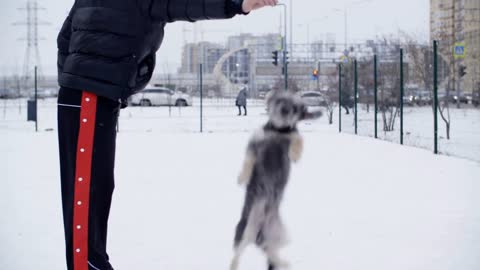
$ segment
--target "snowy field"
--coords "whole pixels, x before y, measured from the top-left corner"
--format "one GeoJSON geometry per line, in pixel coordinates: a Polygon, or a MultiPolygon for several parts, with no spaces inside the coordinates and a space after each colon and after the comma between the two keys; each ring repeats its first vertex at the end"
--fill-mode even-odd
{"type": "MultiPolygon", "coordinates": [[[[480,270],[480,163],[444,155],[433,155],[430,150],[404,146],[366,137],[337,133],[337,126],[328,126],[325,118],[315,122],[304,123],[300,128],[305,138],[305,151],[302,161],[293,168],[282,211],[292,242],[283,252],[294,270],[318,269],[337,270],[480,270]]],[[[259,103],[249,107],[249,117],[236,117],[237,110],[226,101],[210,100],[205,105],[204,134],[199,134],[198,106],[181,110],[164,108],[129,108],[122,111],[117,145],[116,184],[110,221],[109,248],[112,263],[116,269],[159,269],[178,270],[191,269],[226,270],[232,255],[232,241],[234,228],[239,217],[243,199],[243,190],[236,185],[236,176],[243,158],[244,148],[250,133],[265,121],[265,110],[259,103]]],[[[34,133],[34,124],[25,122],[26,109],[13,101],[0,108],[0,170],[3,174],[0,191],[0,270],[65,270],[63,231],[61,211],[55,100],[45,100],[40,103],[39,133],[34,133]]],[[[265,262],[259,251],[250,247],[241,261],[241,269],[266,270],[265,262]]]]}
{"type": "MultiPolygon", "coordinates": [[[[451,137],[448,141],[446,137],[445,124],[438,113],[438,150],[442,154],[464,158],[480,162],[480,109],[465,105],[458,110],[453,104],[450,109],[451,123],[451,137]]],[[[431,107],[412,107],[404,106],[404,144],[410,146],[419,147],[433,151],[434,143],[434,126],[433,113],[431,107]]],[[[374,112],[372,106],[369,113],[364,105],[359,105],[358,114],[358,134],[364,136],[374,137],[374,112]]],[[[382,114],[378,112],[378,138],[384,140],[396,143],[400,143],[400,117],[397,117],[395,123],[395,130],[391,132],[383,132],[382,114]]],[[[347,133],[354,134],[354,112],[346,115],[343,110],[342,119],[342,131],[347,133]]],[[[338,113],[334,121],[338,128],[338,113]]]]}

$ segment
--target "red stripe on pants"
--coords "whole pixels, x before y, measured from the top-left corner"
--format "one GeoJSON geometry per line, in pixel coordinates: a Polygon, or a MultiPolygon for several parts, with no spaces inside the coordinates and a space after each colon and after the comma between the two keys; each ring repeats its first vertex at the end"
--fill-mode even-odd
{"type": "Polygon", "coordinates": [[[75,176],[74,199],[73,222],[73,260],[74,270],[88,270],[88,231],[89,209],[90,185],[93,147],[95,127],[97,96],[91,93],[83,91],[81,106],[78,141],[76,157],[76,169],[75,176]]]}

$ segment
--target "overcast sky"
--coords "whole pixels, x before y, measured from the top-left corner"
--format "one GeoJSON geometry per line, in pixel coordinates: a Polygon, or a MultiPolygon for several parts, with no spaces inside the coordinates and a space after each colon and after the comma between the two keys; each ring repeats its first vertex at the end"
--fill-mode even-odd
{"type": "MultiPolygon", "coordinates": [[[[428,39],[429,23],[429,0],[373,0],[358,4],[359,1],[345,0],[326,1],[320,0],[293,0],[293,18],[294,42],[307,43],[307,29],[306,24],[310,24],[310,42],[320,38],[326,33],[335,33],[337,42],[343,42],[344,36],[344,14],[334,9],[343,9],[346,3],[348,10],[348,36],[349,42],[373,39],[378,35],[387,34],[395,34],[400,30],[414,33],[428,39]]],[[[178,22],[167,25],[164,42],[157,56],[157,73],[174,72],[180,64],[181,50],[184,40],[193,42],[195,35],[193,29],[197,29],[197,41],[203,40],[217,42],[224,42],[229,35],[248,32],[257,34],[266,33],[278,33],[282,8],[266,8],[253,12],[247,16],[238,16],[231,20],[200,22],[195,26],[190,23],[178,22]]],[[[25,2],[16,0],[1,0],[0,17],[1,40],[0,45],[0,75],[11,75],[15,73],[19,73],[22,69],[26,47],[25,41],[18,40],[26,35],[26,26],[12,26],[14,22],[25,20],[25,12],[17,9],[25,2]]],[[[39,11],[39,19],[51,24],[40,28],[40,36],[44,38],[40,43],[40,50],[42,66],[45,74],[56,74],[56,36],[74,0],[38,0],[39,5],[46,9],[39,11]]]]}

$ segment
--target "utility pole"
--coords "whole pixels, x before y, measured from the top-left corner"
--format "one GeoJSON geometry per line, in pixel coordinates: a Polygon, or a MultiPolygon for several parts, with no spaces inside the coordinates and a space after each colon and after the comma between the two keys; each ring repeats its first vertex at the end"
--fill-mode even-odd
{"type": "Polygon", "coordinates": [[[38,14],[38,10],[45,10],[45,8],[38,6],[37,0],[27,0],[25,7],[18,8],[18,10],[26,10],[26,21],[16,22],[12,24],[15,26],[26,25],[26,37],[19,40],[25,40],[27,43],[24,61],[23,70],[23,74],[22,81],[23,87],[26,87],[30,82],[32,78],[31,74],[33,73],[33,67],[38,66],[39,79],[42,80],[43,76],[41,66],[41,60],[39,48],[39,41],[43,38],[39,38],[38,29],[40,25],[49,25],[49,22],[39,21],[38,14]],[[32,55],[34,57],[32,60],[32,55]]]}
{"type": "MultiPolygon", "coordinates": [[[[293,56],[293,0],[290,0],[289,7],[290,5],[290,54],[292,58],[293,56]]],[[[286,17],[286,12],[285,15],[286,17]]],[[[285,21],[286,23],[286,20],[285,21]]]]}
{"type": "MultiPolygon", "coordinates": [[[[454,45],[451,47],[453,48],[458,40],[462,40],[464,39],[463,34],[460,35],[460,38],[457,34],[458,32],[463,33],[463,29],[462,20],[460,12],[464,7],[462,6],[457,6],[457,1],[459,0],[453,0],[453,15],[454,21],[453,19],[454,34],[453,32],[454,38],[454,45]],[[457,14],[456,15],[458,9],[459,13],[457,17],[457,14]]],[[[456,97],[457,95],[456,104],[457,108],[460,108],[460,100],[461,80],[462,76],[459,75],[456,79],[456,86],[455,84],[456,92],[456,97]]],[[[456,57],[454,60],[454,68],[455,68],[454,72],[460,69],[459,65],[461,61],[458,61],[456,57]]],[[[454,74],[455,77],[458,74],[454,74]]],[[[461,5],[461,1],[459,4],[461,5]]]]}
{"type": "Polygon", "coordinates": [[[6,96],[4,99],[4,104],[3,115],[3,119],[5,119],[6,115],[7,99],[9,94],[11,93],[7,92],[7,79],[6,75],[4,73],[3,80],[4,89],[6,96]]]}
{"type": "Polygon", "coordinates": [[[348,51],[348,26],[347,22],[348,24],[347,17],[348,19],[347,14],[347,6],[345,2],[344,13],[344,27],[345,27],[344,31],[345,37],[344,36],[345,42],[345,51],[348,51]]]}
{"type": "MultiPolygon", "coordinates": [[[[453,87],[453,91],[457,90],[457,83],[456,64],[456,59],[453,52],[453,49],[455,45],[456,41],[456,1],[458,0],[452,0],[452,29],[451,35],[452,39],[451,44],[448,51],[449,51],[452,60],[451,65],[452,71],[451,76],[453,76],[452,79],[452,83],[451,87],[453,87]]],[[[449,89],[447,89],[447,99],[449,96],[449,89]]],[[[448,100],[447,103],[449,102],[448,100]]],[[[457,105],[458,107],[458,102],[457,105]]]]}
{"type": "Polygon", "coordinates": [[[277,6],[282,6],[284,10],[284,28],[283,47],[283,69],[284,77],[285,89],[287,92],[288,88],[288,63],[287,59],[288,55],[287,40],[287,8],[285,4],[279,3],[281,4],[277,4],[277,6]]]}
{"type": "Polygon", "coordinates": [[[320,88],[321,70],[321,63],[319,60],[317,63],[318,76],[317,81],[317,89],[318,91],[322,90],[320,88]]]}
{"type": "Polygon", "coordinates": [[[348,8],[352,8],[352,7],[360,5],[366,3],[372,2],[372,0],[359,0],[347,4],[347,2],[346,1],[344,7],[343,11],[342,10],[338,8],[334,8],[333,10],[337,12],[344,12],[343,13],[344,17],[344,33],[345,51],[349,50],[348,49],[348,18],[347,14],[348,8]]]}

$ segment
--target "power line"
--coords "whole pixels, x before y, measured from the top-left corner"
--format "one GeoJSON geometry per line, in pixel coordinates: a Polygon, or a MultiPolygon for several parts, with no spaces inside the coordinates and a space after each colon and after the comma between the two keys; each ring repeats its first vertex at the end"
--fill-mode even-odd
{"type": "Polygon", "coordinates": [[[36,0],[28,0],[23,7],[19,7],[18,10],[22,11],[26,11],[26,19],[27,20],[13,23],[14,26],[26,26],[26,36],[18,39],[22,41],[26,41],[26,49],[24,59],[22,79],[22,83],[25,88],[31,83],[33,76],[32,76],[34,67],[37,66],[38,72],[38,79],[41,80],[44,78],[42,70],[41,59],[39,48],[39,41],[45,39],[39,36],[39,25],[51,25],[48,22],[39,20],[38,13],[39,10],[47,10],[44,8],[39,6],[36,0]]]}

